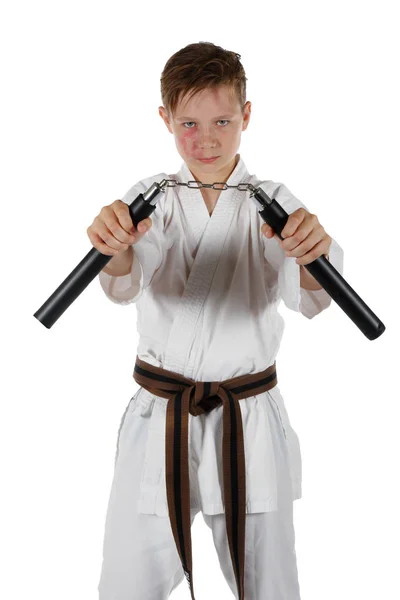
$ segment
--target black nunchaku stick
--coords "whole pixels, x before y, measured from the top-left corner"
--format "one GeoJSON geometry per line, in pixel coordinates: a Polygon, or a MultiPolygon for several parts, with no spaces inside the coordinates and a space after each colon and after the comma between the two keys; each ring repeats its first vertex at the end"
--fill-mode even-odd
{"type": "MultiPolygon", "coordinates": [[[[380,336],[385,330],[385,326],[324,256],[320,256],[312,262],[304,266],[332,298],[344,311],[369,340],[373,340],[380,336]]],[[[45,327],[50,328],[114,256],[103,254],[93,247],[83,259],[40,308],[34,315],[45,327]]],[[[249,184],[252,199],[256,203],[260,215],[265,222],[270,225],[279,238],[283,240],[281,233],[288,219],[289,215],[275,200],[270,198],[261,188],[256,188],[249,184]]],[[[168,182],[164,179],[160,183],[154,182],[146,192],[137,196],[129,206],[129,211],[133,223],[136,228],[138,223],[152,214],[156,207],[160,192],[164,192],[168,182]]]]}
{"type": "MultiPolygon", "coordinates": [[[[369,340],[373,340],[379,337],[385,330],[385,326],[327,259],[322,255],[310,263],[304,266],[332,298],[337,303],[369,340]]],[[[270,198],[260,187],[254,191],[254,200],[259,209],[259,214],[267,224],[271,226],[280,239],[283,240],[281,233],[289,217],[288,213],[275,200],[270,198]]]]}
{"type": "MultiPolygon", "coordinates": [[[[93,247],[82,260],[54,292],[38,310],[34,315],[44,326],[50,329],[53,325],[64,312],[106,265],[113,257],[112,255],[104,255],[93,247]]],[[[138,223],[151,215],[155,209],[159,197],[157,197],[160,192],[164,192],[165,180],[159,183],[155,182],[151,186],[146,192],[137,196],[129,206],[130,215],[135,228],[137,228],[138,223]]]]}

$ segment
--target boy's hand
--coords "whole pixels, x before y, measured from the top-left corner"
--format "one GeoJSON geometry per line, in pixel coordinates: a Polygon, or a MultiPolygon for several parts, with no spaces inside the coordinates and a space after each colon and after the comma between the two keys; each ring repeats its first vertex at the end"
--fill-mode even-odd
{"type": "Polygon", "coordinates": [[[300,208],[290,214],[287,222],[281,233],[283,241],[274,233],[272,228],[265,222],[261,228],[263,234],[268,238],[275,237],[287,256],[297,257],[296,263],[300,265],[305,265],[312,262],[322,255],[328,256],[332,238],[325,231],[321,224],[320,224],[316,215],[310,213],[303,208],[300,208]]]}
{"type": "Polygon", "coordinates": [[[152,221],[150,217],[143,220],[138,223],[138,227],[136,230],[131,218],[128,205],[121,200],[116,200],[110,205],[103,207],[100,212],[95,218],[91,226],[88,227],[87,233],[93,246],[103,254],[113,256],[128,249],[142,238],[146,231],[150,229],[152,225],[152,221]]]}

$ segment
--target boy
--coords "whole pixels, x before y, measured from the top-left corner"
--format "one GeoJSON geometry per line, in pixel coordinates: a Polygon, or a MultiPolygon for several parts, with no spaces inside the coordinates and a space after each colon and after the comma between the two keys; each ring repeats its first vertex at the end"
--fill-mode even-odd
{"type": "Polygon", "coordinates": [[[190,527],[200,509],[212,533],[222,572],[235,597],[242,600],[300,600],[293,522],[293,501],[301,497],[301,458],[298,437],[291,426],[277,382],[275,361],[285,325],[276,308],[282,298],[287,307],[311,319],[331,304],[331,298],[303,266],[324,254],[343,275],[343,251],[307,209],[283,184],[250,175],[237,149],[250,120],[251,103],[246,101],[246,79],[239,55],[203,41],[183,48],[167,61],[161,79],[162,102],[159,112],[184,161],[178,174],[161,173],[137,182],[124,197],[103,208],[87,231],[93,245],[113,258],[98,276],[105,294],[116,304],[137,304],[139,342],[134,377],[140,387],[125,410],[118,437],[114,476],[107,510],[99,600],[166,600],[186,575],[194,599],[190,527]],[[153,214],[134,228],[127,207],[138,194],[164,178],[183,183],[195,180],[204,183],[224,182],[233,187],[245,182],[261,187],[290,214],[280,240],[262,220],[248,191],[234,187],[222,190],[177,185],[165,189],[153,214]],[[234,384],[235,377],[247,389],[242,394],[234,384]]]}

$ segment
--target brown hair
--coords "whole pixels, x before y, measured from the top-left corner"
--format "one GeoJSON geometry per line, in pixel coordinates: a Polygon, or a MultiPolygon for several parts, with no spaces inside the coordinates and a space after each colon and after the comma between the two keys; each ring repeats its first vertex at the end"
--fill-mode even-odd
{"type": "Polygon", "coordinates": [[[162,102],[168,114],[173,115],[180,101],[189,93],[188,100],[197,93],[205,89],[215,88],[221,85],[226,85],[230,86],[232,97],[237,97],[243,114],[246,101],[246,77],[244,69],[240,61],[241,55],[225,49],[210,42],[200,42],[188,45],[171,56],[166,63],[161,76],[161,94],[162,102]]]}

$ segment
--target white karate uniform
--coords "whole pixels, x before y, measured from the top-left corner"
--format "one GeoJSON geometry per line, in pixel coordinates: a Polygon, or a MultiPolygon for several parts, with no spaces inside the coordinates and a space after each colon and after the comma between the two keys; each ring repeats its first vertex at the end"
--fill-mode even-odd
{"type": "MultiPolygon", "coordinates": [[[[287,257],[275,238],[267,239],[261,232],[262,218],[248,192],[232,189],[222,190],[211,217],[199,189],[176,185],[161,193],[152,217],[153,226],[134,247],[134,259],[131,272],[123,277],[113,277],[102,271],[99,275],[100,284],[111,301],[120,304],[136,303],[139,338],[137,353],[140,359],[197,381],[219,381],[264,370],[276,361],[285,322],[277,310],[282,298],[288,308],[312,318],[330,305],[333,299],[322,289],[313,291],[300,288],[300,268],[293,257],[287,257]]],[[[165,421],[167,400],[140,388],[129,403],[122,420],[118,438],[114,478],[107,512],[101,579],[99,584],[100,600],[163,600],[185,578],[169,523],[165,481],[165,421]]],[[[298,438],[290,423],[279,385],[266,392],[240,400],[244,436],[246,471],[246,523],[245,590],[246,600],[299,600],[293,521],[293,500],[301,497],[302,464],[298,438]]],[[[223,498],[222,443],[222,404],[207,414],[189,417],[189,462],[192,519],[200,510],[211,529],[222,572],[236,599],[237,591],[227,542],[223,498]]],[[[226,183],[234,185],[244,182],[261,188],[290,214],[303,205],[283,184],[250,175],[239,153],[236,166],[226,183]]],[[[122,200],[129,204],[154,183],[166,178],[188,183],[195,178],[184,162],[177,174],[161,173],[142,180],[130,188],[122,200]]],[[[332,265],[343,275],[343,250],[333,238],[329,254],[332,265]]],[[[194,561],[194,588],[196,594],[196,565],[194,561]]]]}

